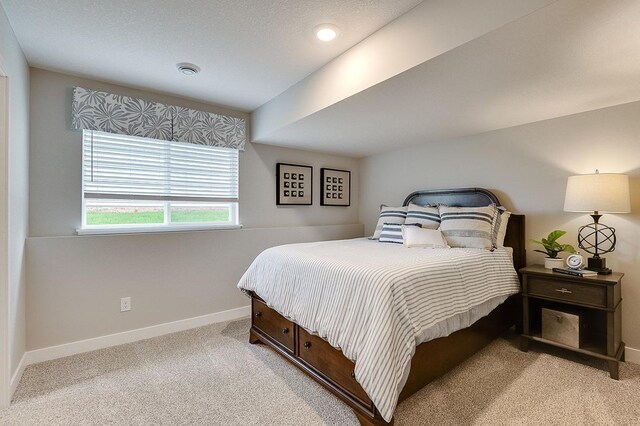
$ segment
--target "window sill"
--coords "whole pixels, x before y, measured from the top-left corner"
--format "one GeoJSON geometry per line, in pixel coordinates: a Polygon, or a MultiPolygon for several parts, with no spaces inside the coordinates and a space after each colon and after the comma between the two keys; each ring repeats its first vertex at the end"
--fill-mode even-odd
{"type": "Polygon", "coordinates": [[[76,231],[78,235],[100,235],[123,234],[156,233],[195,231],[228,230],[241,229],[243,225],[232,225],[227,224],[223,225],[187,225],[183,226],[149,227],[98,227],[78,228],[76,231]]]}

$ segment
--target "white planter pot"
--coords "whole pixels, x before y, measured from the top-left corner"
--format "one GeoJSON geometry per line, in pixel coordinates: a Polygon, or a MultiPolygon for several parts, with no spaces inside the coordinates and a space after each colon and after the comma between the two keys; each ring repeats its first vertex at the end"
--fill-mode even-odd
{"type": "Polygon", "coordinates": [[[560,268],[564,266],[564,259],[560,258],[548,258],[548,257],[543,260],[545,261],[544,265],[546,269],[560,268]]]}

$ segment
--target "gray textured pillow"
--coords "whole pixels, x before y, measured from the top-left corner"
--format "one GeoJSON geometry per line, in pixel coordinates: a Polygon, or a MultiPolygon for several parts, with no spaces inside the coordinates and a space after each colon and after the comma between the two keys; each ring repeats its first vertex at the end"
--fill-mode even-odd
{"type": "Polygon", "coordinates": [[[498,208],[499,213],[496,217],[496,221],[494,225],[495,247],[499,248],[504,247],[504,243],[506,235],[506,231],[508,224],[509,219],[512,213],[508,211],[502,207],[498,208]]]}

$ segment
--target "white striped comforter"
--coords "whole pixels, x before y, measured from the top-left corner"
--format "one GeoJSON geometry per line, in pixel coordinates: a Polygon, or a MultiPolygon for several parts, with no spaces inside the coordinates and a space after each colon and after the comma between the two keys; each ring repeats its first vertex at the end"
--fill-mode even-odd
{"type": "Polygon", "coordinates": [[[264,250],[255,260],[237,284],[240,289],[253,291],[266,301],[268,305],[311,332],[319,335],[354,361],[356,378],[374,403],[385,420],[390,421],[410,369],[410,361],[417,345],[466,327],[487,314],[512,294],[519,291],[519,283],[511,258],[511,249],[500,249],[493,252],[480,249],[409,249],[397,244],[383,243],[363,238],[350,240],[285,245],[264,250]]]}

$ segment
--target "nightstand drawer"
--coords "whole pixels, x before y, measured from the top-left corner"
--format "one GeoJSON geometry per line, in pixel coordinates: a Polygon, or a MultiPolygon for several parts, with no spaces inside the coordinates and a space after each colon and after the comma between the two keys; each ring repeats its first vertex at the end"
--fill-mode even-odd
{"type": "Polygon", "coordinates": [[[527,293],[532,295],[557,299],[563,301],[572,302],[601,307],[607,307],[607,291],[606,287],[593,284],[574,283],[569,281],[559,280],[551,280],[533,276],[529,276],[527,283],[527,293]]]}

